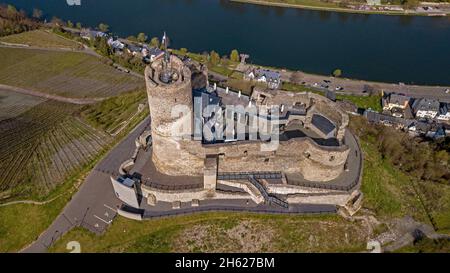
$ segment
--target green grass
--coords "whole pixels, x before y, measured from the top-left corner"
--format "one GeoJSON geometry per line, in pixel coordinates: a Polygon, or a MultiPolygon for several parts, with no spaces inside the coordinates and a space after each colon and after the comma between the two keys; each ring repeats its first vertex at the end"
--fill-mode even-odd
{"type": "Polygon", "coordinates": [[[406,176],[392,166],[385,160],[382,159],[376,147],[368,142],[362,140],[360,141],[364,155],[364,164],[362,188],[361,189],[364,194],[364,207],[373,211],[379,216],[394,217],[398,217],[406,214],[413,213],[425,220],[424,213],[420,207],[418,201],[414,198],[414,194],[410,185],[410,178],[406,176]]]}
{"type": "MultiPolygon", "coordinates": [[[[438,232],[450,234],[450,187],[449,185],[428,181],[417,182],[415,177],[409,176],[390,163],[388,159],[383,158],[377,146],[374,145],[375,139],[360,139],[361,148],[364,154],[364,160],[363,181],[361,187],[364,196],[363,207],[376,213],[376,215],[382,219],[388,219],[408,215],[413,217],[417,220],[428,224],[432,224],[430,217],[434,220],[438,232]]],[[[366,129],[361,127],[371,126],[365,122],[358,124],[356,119],[363,119],[353,117],[350,124],[354,131],[358,125],[362,131],[366,129]]]]}
{"type": "Polygon", "coordinates": [[[377,95],[369,96],[363,96],[343,95],[339,94],[335,97],[340,100],[347,100],[355,104],[357,107],[367,109],[371,109],[378,112],[382,112],[381,100],[381,96],[377,95]]]}
{"type": "Polygon", "coordinates": [[[417,187],[421,195],[421,196],[430,212],[430,214],[435,222],[437,229],[439,233],[444,233],[450,235],[450,186],[433,182],[421,182],[417,183],[417,187]]]}
{"type": "Polygon", "coordinates": [[[33,31],[23,32],[23,33],[7,36],[0,38],[0,42],[3,42],[15,44],[23,44],[35,47],[50,48],[76,49],[83,48],[79,44],[73,41],[64,38],[52,33],[48,32],[44,30],[35,30],[33,31]]]}
{"type": "MultiPolygon", "coordinates": [[[[346,100],[354,103],[357,107],[366,109],[370,108],[373,110],[380,112],[382,111],[381,102],[381,96],[377,95],[369,96],[359,96],[351,95],[337,94],[335,99],[342,100],[346,100]]],[[[281,89],[284,90],[294,92],[311,92],[319,94],[324,96],[324,92],[302,85],[287,82],[283,82],[281,89]]]]}
{"type": "Polygon", "coordinates": [[[282,84],[281,89],[286,91],[295,92],[311,92],[323,95],[324,93],[324,92],[313,89],[313,88],[298,84],[296,84],[288,82],[282,82],[282,84]]]}
{"type": "Polygon", "coordinates": [[[139,91],[128,92],[116,97],[113,97],[105,100],[94,105],[89,105],[83,108],[81,114],[85,119],[89,121],[91,125],[106,131],[110,131],[118,126],[123,122],[129,119],[132,115],[136,113],[138,109],[138,105],[142,103],[146,103],[146,98],[147,98],[145,90],[137,90],[139,91]]]}
{"type": "Polygon", "coordinates": [[[233,73],[233,70],[229,68],[231,67],[220,65],[216,65],[208,64],[208,68],[209,70],[217,73],[228,77],[229,76],[233,73]]]}
{"type": "Polygon", "coordinates": [[[69,196],[63,196],[43,206],[24,204],[18,204],[4,207],[0,207],[0,252],[16,252],[33,241],[49,226],[69,200],[69,196]]]}
{"type": "Polygon", "coordinates": [[[401,253],[450,253],[450,239],[433,239],[423,238],[418,241],[413,244],[414,245],[407,246],[397,250],[397,251],[394,252],[401,253]]]}
{"type": "Polygon", "coordinates": [[[366,245],[365,228],[358,223],[351,223],[346,221],[338,216],[297,216],[263,215],[244,213],[229,213],[215,212],[148,220],[142,222],[130,220],[121,217],[117,217],[106,233],[100,236],[95,235],[83,229],[74,229],[60,239],[50,251],[55,252],[67,252],[66,247],[67,242],[74,240],[80,242],[82,252],[239,252],[243,251],[254,252],[328,252],[332,251],[341,252],[362,251],[366,245]]]}
{"type": "Polygon", "coordinates": [[[87,54],[75,52],[65,52],[11,48],[0,48],[0,58],[2,62],[0,69],[0,83],[52,94],[69,97],[83,98],[86,97],[109,97],[144,86],[143,80],[128,74],[119,71],[104,63],[98,58],[87,54]]]}

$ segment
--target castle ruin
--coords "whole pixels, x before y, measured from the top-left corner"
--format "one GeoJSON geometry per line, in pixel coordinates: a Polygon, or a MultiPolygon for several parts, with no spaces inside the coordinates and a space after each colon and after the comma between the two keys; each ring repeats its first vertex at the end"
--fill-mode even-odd
{"type": "MultiPolygon", "coordinates": [[[[357,141],[348,129],[348,115],[332,101],[320,95],[308,92],[291,92],[276,90],[255,89],[250,95],[209,84],[206,67],[189,64],[166,51],[164,58],[158,59],[146,68],[145,77],[151,121],[151,147],[134,161],[146,161],[124,171],[128,174],[139,173],[141,181],[133,186],[144,199],[143,206],[151,211],[160,206],[172,209],[179,209],[221,204],[225,206],[236,205],[246,199],[246,205],[253,208],[263,205],[289,210],[305,204],[342,206],[353,212],[359,206],[362,196],[359,190],[362,160],[357,141]]],[[[115,178],[112,183],[119,183],[115,178]]]]}

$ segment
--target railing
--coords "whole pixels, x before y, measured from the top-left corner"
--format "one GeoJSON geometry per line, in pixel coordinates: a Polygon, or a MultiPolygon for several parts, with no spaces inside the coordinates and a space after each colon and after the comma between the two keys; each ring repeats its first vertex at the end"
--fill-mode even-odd
{"type": "Polygon", "coordinates": [[[217,176],[219,180],[246,180],[251,176],[255,178],[256,179],[279,179],[283,178],[283,176],[282,172],[224,172],[222,173],[218,173],[218,176],[217,176]]]}
{"type": "Polygon", "coordinates": [[[343,185],[329,184],[312,182],[302,181],[297,181],[293,183],[291,181],[290,185],[302,186],[311,188],[326,189],[331,190],[348,191],[352,189],[358,184],[359,180],[359,178],[354,180],[351,184],[343,185]]]}
{"type": "Polygon", "coordinates": [[[202,212],[218,212],[222,211],[229,212],[244,212],[270,214],[283,214],[287,215],[310,214],[315,214],[313,215],[322,214],[333,214],[337,212],[337,208],[331,205],[329,209],[312,210],[308,211],[296,210],[286,210],[258,208],[235,207],[215,206],[211,206],[209,207],[196,207],[187,209],[166,211],[161,212],[159,211],[145,211],[143,215],[143,219],[155,218],[159,218],[172,216],[183,215],[202,212]]]}
{"type": "Polygon", "coordinates": [[[172,185],[160,184],[155,182],[148,179],[142,179],[140,182],[146,186],[156,189],[163,190],[171,191],[180,190],[184,190],[201,189],[204,187],[203,183],[190,184],[180,185],[172,185]]]}
{"type": "Polygon", "coordinates": [[[253,176],[248,176],[248,181],[253,185],[260,191],[263,196],[265,200],[268,204],[275,204],[286,209],[289,208],[289,204],[286,202],[273,195],[269,194],[261,183],[253,176]]]}

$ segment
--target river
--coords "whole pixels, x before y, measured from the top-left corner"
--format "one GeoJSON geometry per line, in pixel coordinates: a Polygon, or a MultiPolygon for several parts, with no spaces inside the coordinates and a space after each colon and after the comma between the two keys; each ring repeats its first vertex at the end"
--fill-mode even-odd
{"type": "Polygon", "coordinates": [[[438,85],[450,85],[450,17],[424,17],[367,15],[273,7],[236,3],[225,0],[81,0],[81,6],[69,6],[65,0],[7,0],[2,2],[10,3],[29,12],[35,7],[44,11],[45,18],[49,19],[53,16],[90,26],[95,26],[102,22],[108,24],[113,33],[123,37],[143,32],[150,36],[161,36],[163,31],[167,31],[173,48],[185,47],[194,52],[199,52],[215,50],[221,54],[228,54],[234,47],[241,52],[249,54],[251,63],[301,70],[310,73],[329,75],[336,68],[341,68],[345,77],[375,81],[438,85]]]}

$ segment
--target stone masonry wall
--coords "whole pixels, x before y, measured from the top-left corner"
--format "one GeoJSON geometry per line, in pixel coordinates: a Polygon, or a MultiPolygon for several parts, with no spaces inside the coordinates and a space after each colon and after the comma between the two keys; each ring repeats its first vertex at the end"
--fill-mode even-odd
{"type": "MultiPolygon", "coordinates": [[[[227,172],[282,171],[286,173],[301,173],[305,179],[313,181],[328,181],[338,177],[343,170],[349,150],[347,146],[331,147],[320,146],[308,138],[298,138],[280,142],[278,148],[272,151],[265,151],[262,146],[265,142],[257,141],[244,141],[222,144],[202,145],[200,141],[191,140],[192,128],[192,113],[193,103],[190,72],[177,57],[171,56],[172,71],[177,72],[178,78],[174,83],[166,84],[159,80],[159,75],[162,69],[162,60],[155,61],[151,67],[147,67],[145,74],[152,124],[153,151],[152,160],[159,171],[169,175],[203,175],[204,160],[207,154],[219,155],[218,172],[227,172]],[[172,116],[173,107],[181,105],[187,109],[187,115],[172,116]],[[181,126],[186,130],[180,131],[175,130],[181,126]]],[[[310,93],[279,93],[275,90],[272,98],[274,103],[281,103],[281,97],[285,104],[290,101],[302,101],[309,106],[313,100],[325,102],[326,98],[310,93]]],[[[341,113],[333,114],[333,118],[338,118],[341,113]]]]}

